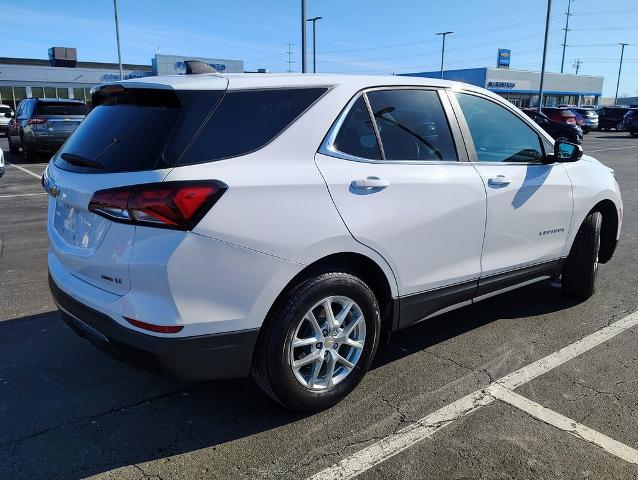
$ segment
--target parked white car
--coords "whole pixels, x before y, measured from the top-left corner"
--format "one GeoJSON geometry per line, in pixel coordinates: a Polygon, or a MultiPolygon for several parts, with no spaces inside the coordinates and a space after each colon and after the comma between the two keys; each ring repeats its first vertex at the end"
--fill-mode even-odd
{"type": "Polygon", "coordinates": [[[115,355],[137,365],[150,365],[185,378],[196,380],[251,375],[268,395],[288,408],[313,411],[333,405],[352,391],[371,365],[380,337],[440,313],[543,278],[561,279],[564,295],[587,298],[594,293],[598,265],[611,259],[620,235],[623,207],[614,172],[569,143],[556,142],[510,103],[482,88],[440,80],[393,76],[243,75],[202,74],[147,78],[102,86],[93,95],[94,108],[48,165],[42,180],[48,193],[49,268],[51,291],[67,323],[80,334],[115,355]]]}
{"type": "Polygon", "coordinates": [[[8,124],[13,117],[14,113],[12,109],[9,105],[0,104],[0,132],[7,134],[8,124]]]}

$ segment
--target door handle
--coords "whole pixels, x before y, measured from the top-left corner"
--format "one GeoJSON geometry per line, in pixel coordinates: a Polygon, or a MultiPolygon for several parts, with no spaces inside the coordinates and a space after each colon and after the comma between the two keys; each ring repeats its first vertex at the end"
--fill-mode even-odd
{"type": "Polygon", "coordinates": [[[496,175],[498,176],[494,177],[488,179],[488,183],[491,185],[498,186],[504,186],[509,185],[512,181],[504,175],[496,175]]]}
{"type": "Polygon", "coordinates": [[[351,184],[352,188],[360,189],[373,188],[386,188],[391,184],[387,181],[379,178],[379,177],[370,176],[363,179],[359,179],[353,180],[351,184]]]}

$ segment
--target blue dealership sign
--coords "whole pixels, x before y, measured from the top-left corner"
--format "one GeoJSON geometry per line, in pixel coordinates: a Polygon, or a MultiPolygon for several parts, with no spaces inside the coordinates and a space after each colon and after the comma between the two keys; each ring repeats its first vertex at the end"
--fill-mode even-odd
{"type": "Polygon", "coordinates": [[[510,64],[510,61],[511,51],[512,50],[499,48],[498,50],[497,67],[500,68],[509,68],[510,64]]]}

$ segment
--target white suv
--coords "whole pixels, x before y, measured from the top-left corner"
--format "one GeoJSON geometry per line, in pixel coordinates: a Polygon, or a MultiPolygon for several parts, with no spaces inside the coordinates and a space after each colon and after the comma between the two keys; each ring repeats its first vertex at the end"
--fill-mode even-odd
{"type": "Polygon", "coordinates": [[[49,164],[42,179],[48,194],[49,269],[51,289],[66,321],[74,330],[116,356],[137,365],[150,366],[193,380],[251,375],[268,395],[289,408],[314,411],[335,404],[354,388],[369,368],[381,337],[442,312],[542,278],[561,278],[565,295],[586,298],[594,293],[597,266],[613,257],[622,221],[622,200],[612,171],[571,144],[556,142],[510,103],[483,89],[452,82],[406,77],[199,74],[148,78],[101,86],[93,93],[94,108],[49,164]]]}

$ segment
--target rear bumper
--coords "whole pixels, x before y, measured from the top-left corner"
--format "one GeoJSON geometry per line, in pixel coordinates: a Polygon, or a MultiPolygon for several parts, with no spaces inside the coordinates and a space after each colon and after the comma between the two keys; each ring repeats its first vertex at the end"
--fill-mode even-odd
{"type": "Polygon", "coordinates": [[[45,136],[33,135],[31,136],[25,136],[24,140],[28,148],[35,151],[40,151],[53,152],[58,150],[64,143],[67,140],[68,136],[63,138],[57,137],[51,137],[45,136]]]}
{"type": "Polygon", "coordinates": [[[258,335],[259,329],[186,337],[167,338],[148,335],[123,327],[108,316],[83,304],[61,289],[49,274],[49,284],[54,299],[64,320],[77,334],[90,341],[101,350],[125,362],[147,370],[164,372],[185,380],[196,381],[246,376],[249,372],[254,347],[258,335]]]}

